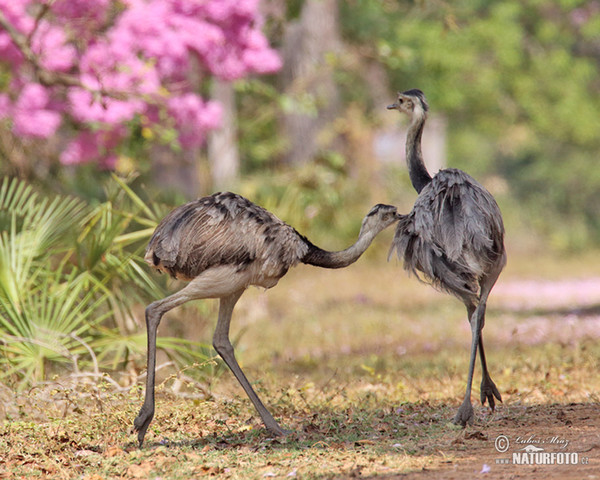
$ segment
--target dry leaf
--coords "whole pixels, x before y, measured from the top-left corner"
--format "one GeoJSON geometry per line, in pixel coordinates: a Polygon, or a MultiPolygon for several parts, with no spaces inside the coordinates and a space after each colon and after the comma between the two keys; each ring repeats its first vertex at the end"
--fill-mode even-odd
{"type": "Polygon", "coordinates": [[[134,464],[129,466],[127,470],[127,476],[131,478],[148,478],[149,474],[152,469],[152,464],[149,462],[144,462],[139,465],[134,464]]]}
{"type": "Polygon", "coordinates": [[[124,450],[117,446],[109,446],[104,452],[104,456],[109,457],[113,457],[118,456],[125,453],[124,450]]]}

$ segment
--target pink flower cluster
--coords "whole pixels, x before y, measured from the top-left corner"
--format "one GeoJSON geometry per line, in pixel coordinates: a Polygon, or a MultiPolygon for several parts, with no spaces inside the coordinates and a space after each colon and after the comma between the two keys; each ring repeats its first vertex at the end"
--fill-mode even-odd
{"type": "Polygon", "coordinates": [[[0,0],[0,10],[16,30],[27,39],[40,67],[47,71],[76,76],[80,85],[70,86],[56,83],[46,86],[39,83],[34,70],[6,31],[0,30],[0,61],[10,66],[12,75],[9,92],[0,93],[0,118],[11,118],[15,134],[25,137],[47,138],[55,134],[66,117],[80,125],[80,132],[64,149],[60,160],[67,165],[98,160],[109,167],[114,161],[114,150],[127,134],[127,124],[137,117],[143,118],[147,125],[165,121],[164,111],[171,120],[169,124],[176,128],[183,146],[196,146],[202,143],[207,131],[218,127],[221,116],[219,104],[202,99],[196,92],[200,79],[213,76],[226,80],[234,80],[253,73],[261,74],[274,72],[281,67],[280,59],[262,34],[257,0],[54,0],[0,0]],[[36,15],[45,4],[49,10],[36,22],[36,15]]]}

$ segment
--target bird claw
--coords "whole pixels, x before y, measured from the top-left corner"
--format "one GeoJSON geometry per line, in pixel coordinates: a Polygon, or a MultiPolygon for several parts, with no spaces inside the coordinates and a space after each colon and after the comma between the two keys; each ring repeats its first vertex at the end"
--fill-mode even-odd
{"type": "Polygon", "coordinates": [[[456,425],[460,425],[465,428],[468,423],[469,425],[473,424],[474,418],[474,413],[472,405],[470,401],[464,401],[462,405],[460,406],[458,411],[453,421],[456,425]]]}
{"type": "Polygon", "coordinates": [[[278,425],[277,424],[274,426],[266,427],[268,432],[273,435],[277,437],[284,437],[289,435],[294,432],[290,430],[283,429],[278,425]]]}
{"type": "Polygon", "coordinates": [[[132,434],[137,432],[138,436],[139,448],[142,448],[143,443],[146,432],[153,418],[154,414],[154,410],[147,411],[143,405],[136,419],[135,417],[132,434]]]}
{"type": "Polygon", "coordinates": [[[491,379],[492,378],[487,377],[482,380],[481,384],[481,388],[480,397],[482,405],[485,405],[486,401],[487,401],[492,411],[494,411],[495,407],[495,398],[501,402],[502,402],[501,394],[499,392],[495,384],[491,379]]]}

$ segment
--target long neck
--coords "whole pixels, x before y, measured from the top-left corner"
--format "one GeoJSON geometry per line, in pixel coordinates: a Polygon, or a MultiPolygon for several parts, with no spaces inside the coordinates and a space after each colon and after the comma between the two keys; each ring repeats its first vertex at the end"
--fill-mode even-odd
{"type": "Polygon", "coordinates": [[[303,263],[325,268],[335,269],[345,267],[357,261],[366,250],[376,236],[376,232],[370,231],[365,232],[361,232],[357,241],[350,247],[344,250],[335,252],[326,251],[308,242],[309,246],[309,250],[305,256],[301,259],[303,263]]]}
{"type": "Polygon", "coordinates": [[[406,159],[408,166],[411,182],[416,191],[420,193],[423,188],[430,182],[432,178],[425,167],[421,147],[421,139],[426,117],[424,115],[414,118],[410,125],[407,135],[406,146],[406,159]]]}

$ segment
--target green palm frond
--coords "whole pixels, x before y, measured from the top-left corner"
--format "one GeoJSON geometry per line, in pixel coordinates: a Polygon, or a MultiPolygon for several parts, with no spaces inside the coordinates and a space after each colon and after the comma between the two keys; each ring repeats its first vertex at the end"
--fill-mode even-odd
{"type": "Polygon", "coordinates": [[[56,197],[51,201],[41,197],[29,186],[17,179],[5,178],[0,187],[0,296],[9,296],[14,299],[20,290],[24,289],[26,283],[32,280],[31,276],[34,263],[45,263],[54,255],[67,252],[64,243],[57,241],[62,237],[76,230],[85,214],[86,206],[80,201],[70,197],[56,197]]]}
{"type": "MultiPolygon", "coordinates": [[[[145,332],[137,319],[144,306],[153,299],[165,296],[165,291],[144,266],[143,253],[146,243],[162,215],[161,207],[144,201],[120,178],[113,176],[113,182],[107,186],[107,201],[91,206],[76,198],[62,196],[48,197],[18,179],[4,179],[0,185],[0,378],[18,380],[20,386],[45,379],[50,372],[59,372],[66,367],[77,370],[81,368],[116,368],[144,355],[146,348],[145,332]]],[[[158,344],[176,364],[213,365],[207,361],[212,353],[206,345],[175,338],[160,338],[158,344]]],[[[200,367],[199,377],[211,376],[211,372],[200,367]]]]}
{"type": "Polygon", "coordinates": [[[94,280],[90,280],[87,273],[72,272],[65,275],[60,269],[48,274],[37,274],[39,281],[20,293],[19,298],[0,297],[0,329],[3,346],[3,354],[0,358],[0,364],[5,364],[0,377],[10,375],[17,371],[25,371],[26,375],[36,380],[43,380],[48,365],[72,362],[89,353],[86,344],[93,341],[94,328],[101,323],[112,314],[105,294],[100,293],[103,287],[94,280]]]}

